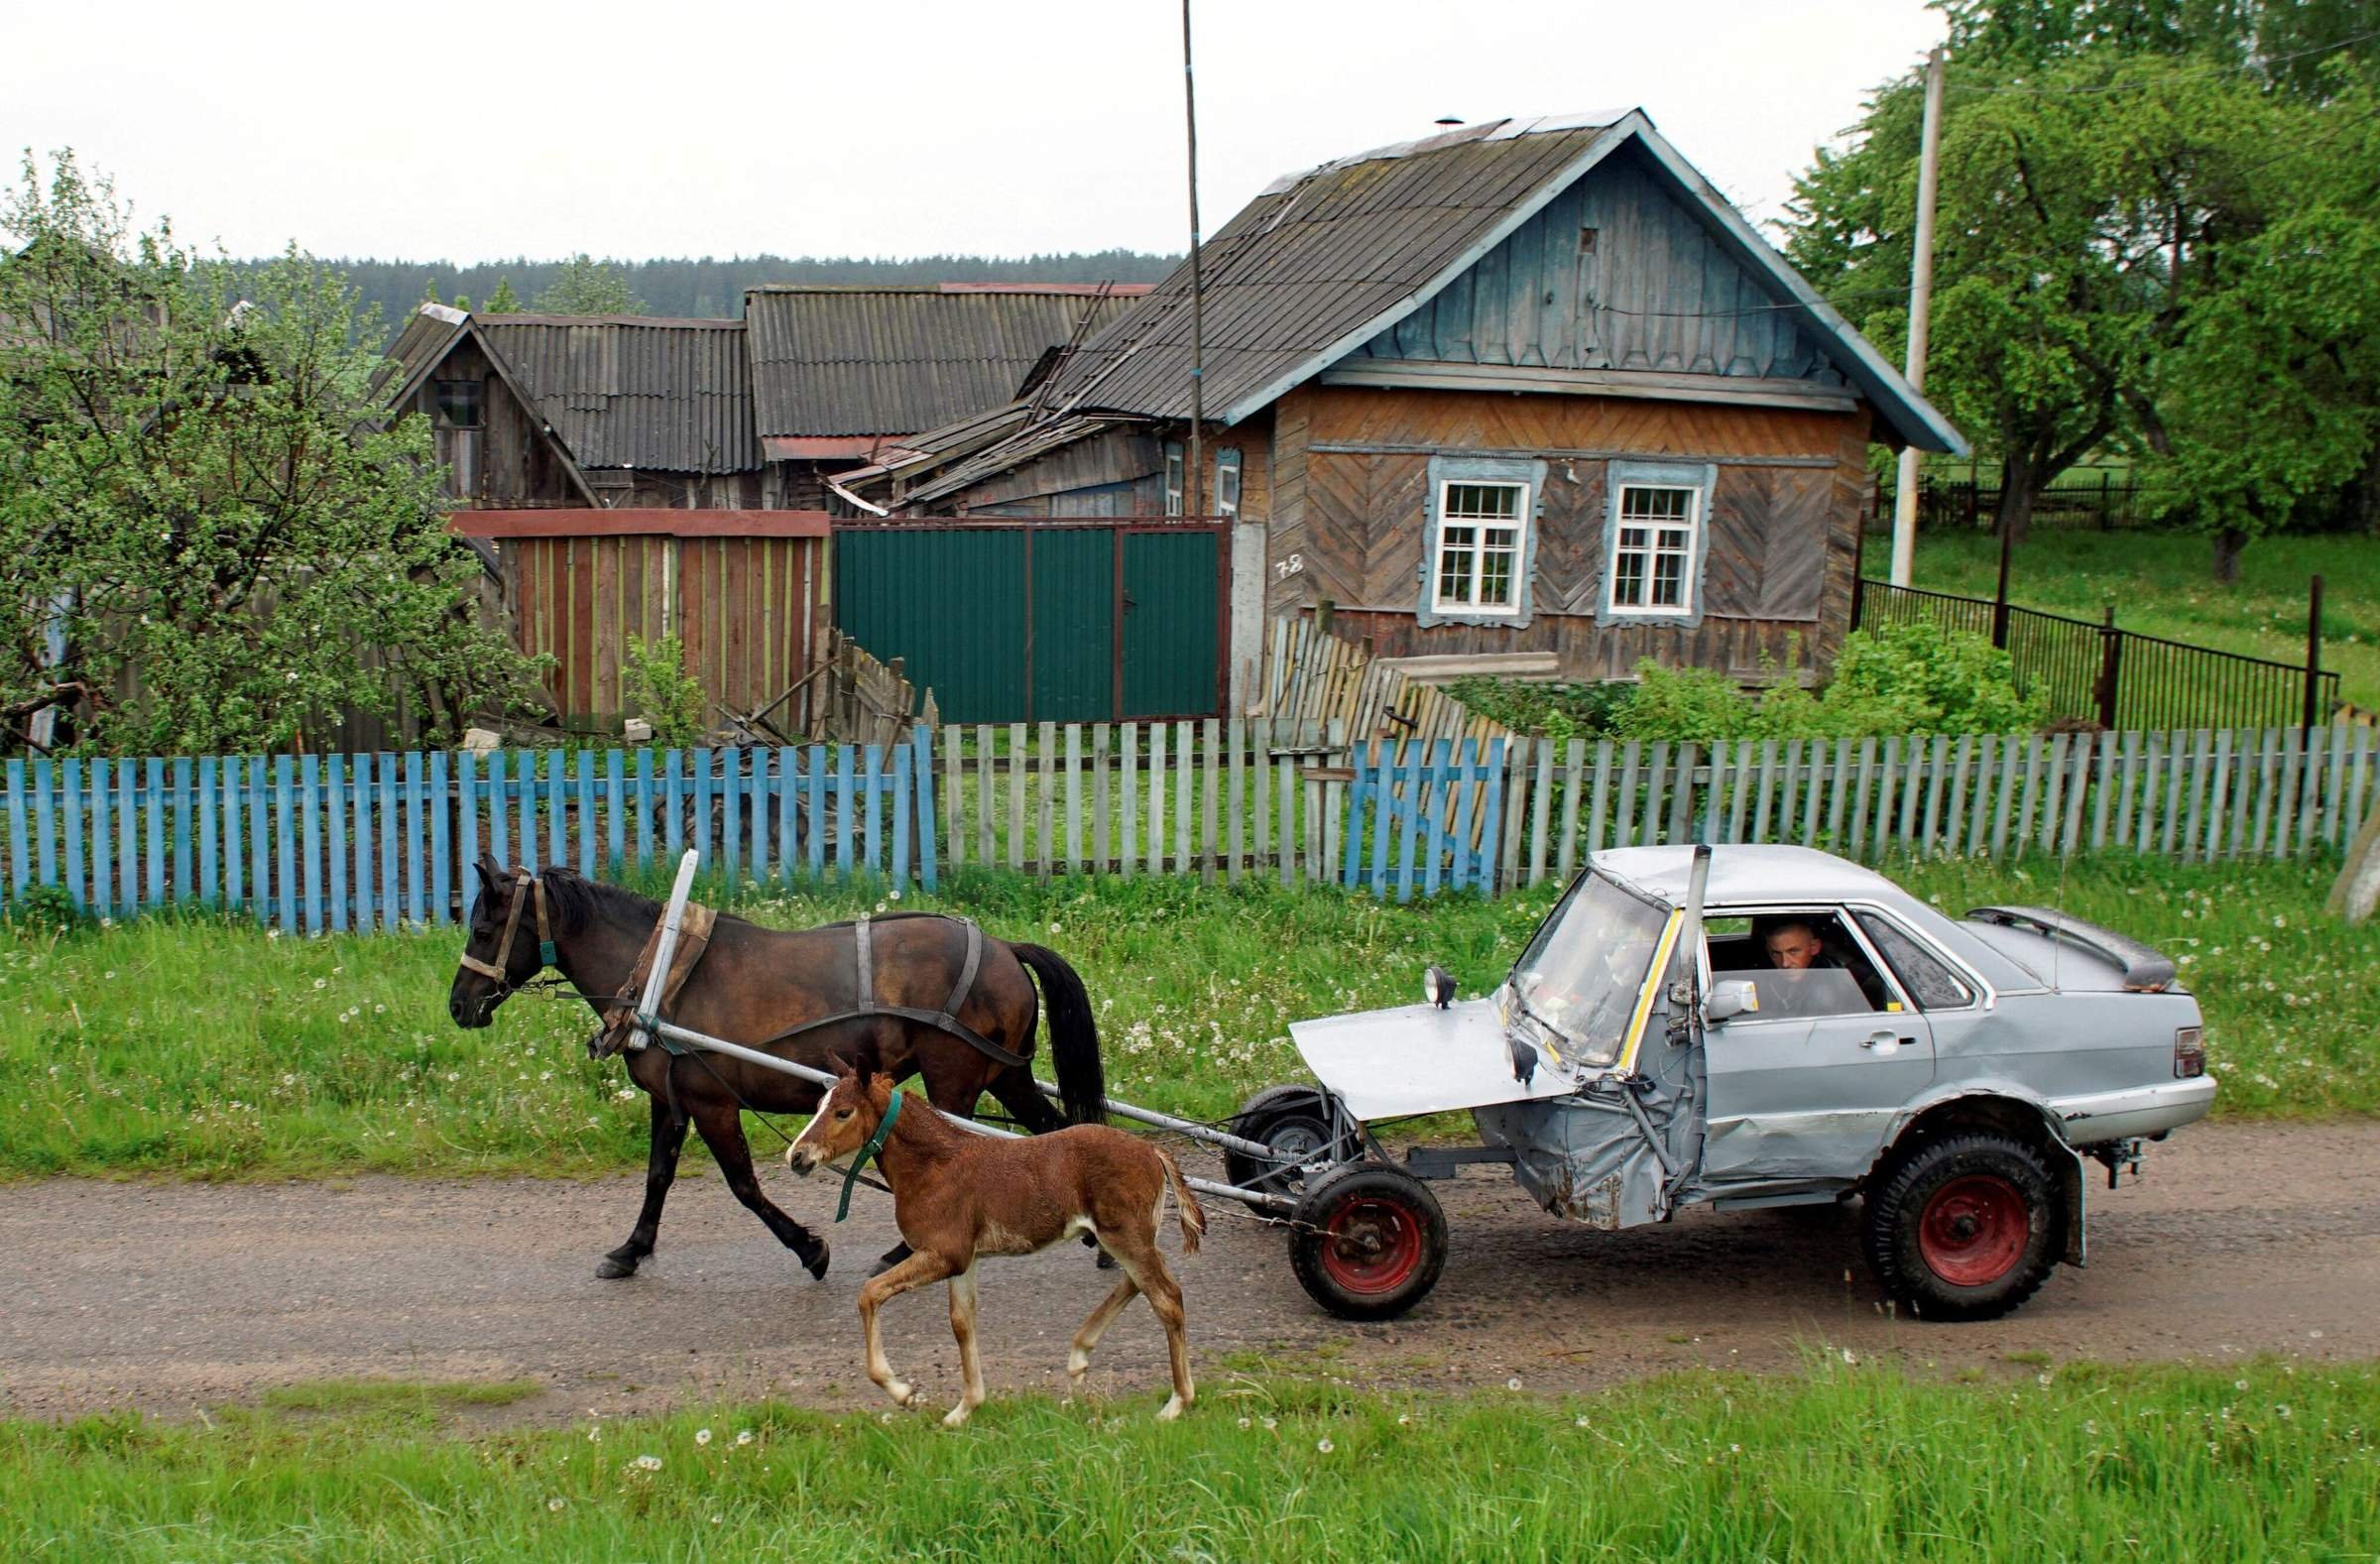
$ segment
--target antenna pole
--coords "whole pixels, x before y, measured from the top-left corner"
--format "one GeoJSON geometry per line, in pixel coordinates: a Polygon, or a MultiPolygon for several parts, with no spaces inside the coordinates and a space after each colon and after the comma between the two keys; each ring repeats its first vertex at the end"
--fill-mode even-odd
{"type": "MultiPolygon", "coordinates": [[[[1940,132],[1944,86],[1943,52],[1938,46],[1929,56],[1926,76],[1918,196],[1913,247],[1913,274],[1905,377],[1913,390],[1922,392],[1928,344],[1940,132]]],[[[1921,453],[1912,445],[1903,447],[1899,457],[1890,575],[1891,585],[1912,586],[1921,453]]]]}
{"type": "Polygon", "coordinates": [[[1184,516],[1202,515],[1203,338],[1203,293],[1200,250],[1201,240],[1198,194],[1195,98],[1192,60],[1191,0],[1182,0],[1182,29],[1187,147],[1190,237],[1191,328],[1191,407],[1184,491],[1184,516]]]}

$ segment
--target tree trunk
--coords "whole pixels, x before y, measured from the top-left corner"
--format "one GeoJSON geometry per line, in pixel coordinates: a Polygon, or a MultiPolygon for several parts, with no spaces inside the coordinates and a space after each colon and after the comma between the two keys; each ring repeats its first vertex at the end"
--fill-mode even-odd
{"type": "Polygon", "coordinates": [[[2239,578],[2240,559],[2250,536],[2237,528],[2223,528],[2213,535],[2213,578],[2219,584],[2228,585],[2235,584],[2239,578]]]}
{"type": "Polygon", "coordinates": [[[1995,515],[1995,531],[2013,543],[2021,544],[2027,541],[2038,488],[2031,463],[2013,455],[2003,460],[2000,492],[1995,515]]]}
{"type": "Polygon", "coordinates": [[[2362,529],[2368,537],[2380,538],[2380,440],[2376,440],[2367,457],[2363,471],[2353,485],[2358,518],[2362,529]]]}

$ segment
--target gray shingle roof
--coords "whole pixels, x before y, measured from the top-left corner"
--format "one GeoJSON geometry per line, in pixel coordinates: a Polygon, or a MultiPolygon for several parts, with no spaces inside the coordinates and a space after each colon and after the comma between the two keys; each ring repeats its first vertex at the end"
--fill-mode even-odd
{"type": "Polygon", "coordinates": [[[939,288],[767,287],[747,292],[746,312],[757,395],[758,432],[765,437],[906,435],[937,427],[963,416],[1010,401],[1043,353],[1070,340],[1087,312],[1092,332],[1118,317],[1146,285],[1118,285],[1104,298],[1096,285],[943,285],[939,288]]]}

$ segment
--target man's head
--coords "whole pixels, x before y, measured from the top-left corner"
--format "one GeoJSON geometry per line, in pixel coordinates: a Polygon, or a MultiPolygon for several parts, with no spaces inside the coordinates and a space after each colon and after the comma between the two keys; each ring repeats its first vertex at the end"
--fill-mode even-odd
{"type": "Polygon", "coordinates": [[[1806,921],[1788,920],[1769,925],[1764,936],[1765,951],[1772,967],[1788,970],[1799,970],[1811,968],[1824,953],[1825,947],[1815,928],[1806,921]]]}

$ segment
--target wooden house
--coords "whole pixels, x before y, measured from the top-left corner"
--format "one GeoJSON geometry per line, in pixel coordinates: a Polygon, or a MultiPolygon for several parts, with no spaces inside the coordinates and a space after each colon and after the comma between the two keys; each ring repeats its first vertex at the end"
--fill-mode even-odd
{"type": "Polygon", "coordinates": [[[1642,658],[1759,677],[1769,668],[1813,674],[1847,633],[1870,442],[1962,453],[1962,438],[1636,111],[1483,124],[1346,158],[1276,180],[1203,247],[1203,473],[1185,475],[1192,383],[1190,280],[1186,265],[1069,356],[1035,392],[924,435],[844,481],[892,526],[1043,525],[1090,515],[1157,518],[1201,510],[1230,530],[1228,662],[1244,694],[1267,618],[1331,602],[1336,632],[1429,669],[1624,678],[1642,658]]]}

